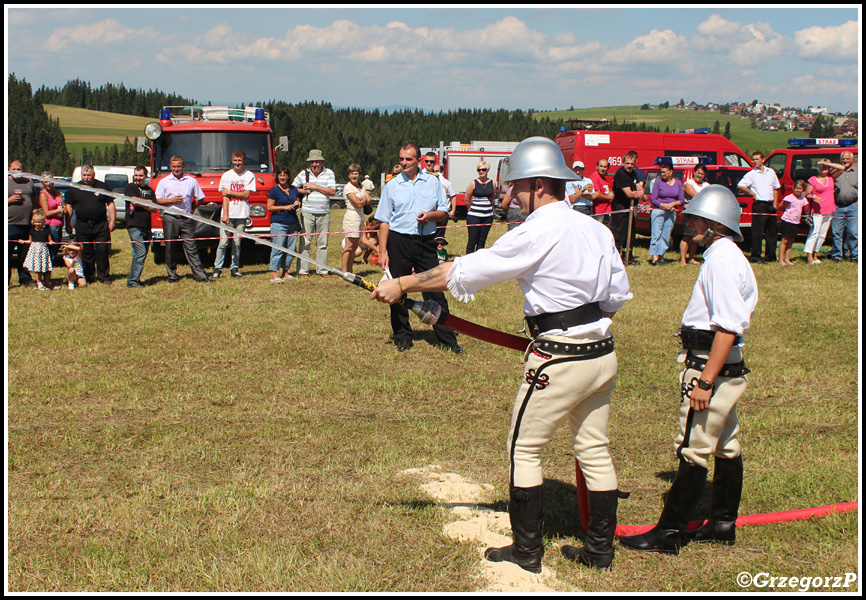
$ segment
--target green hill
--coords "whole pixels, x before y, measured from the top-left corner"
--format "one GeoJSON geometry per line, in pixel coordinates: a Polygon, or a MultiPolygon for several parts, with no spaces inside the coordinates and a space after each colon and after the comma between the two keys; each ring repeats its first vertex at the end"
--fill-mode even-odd
{"type": "Polygon", "coordinates": [[[43,104],[44,108],[52,119],[58,118],[65,138],[67,148],[75,164],[84,146],[91,150],[96,146],[102,148],[112,145],[122,146],[126,137],[134,144],[137,137],[143,135],[144,125],[156,119],[54,105],[43,104]]]}

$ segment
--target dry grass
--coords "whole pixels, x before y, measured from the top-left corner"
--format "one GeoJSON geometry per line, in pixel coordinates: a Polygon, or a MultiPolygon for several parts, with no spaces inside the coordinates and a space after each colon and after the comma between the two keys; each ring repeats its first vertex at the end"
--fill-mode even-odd
{"type": "MultiPolygon", "coordinates": [[[[147,262],[143,291],[124,287],[129,247],[116,243],[112,261],[115,285],[43,294],[17,287],[8,292],[8,589],[17,592],[78,591],[315,591],[457,592],[477,589],[475,549],[442,536],[443,512],[399,471],[435,463],[475,481],[496,484],[499,508],[507,498],[505,439],[521,366],[518,353],[461,337],[466,354],[458,357],[434,348],[430,328],[418,324],[415,348],[401,355],[390,342],[387,307],[369,302],[366,293],[333,278],[268,284],[267,265],[244,255],[246,278],[199,286],[188,277],[170,287],[163,267],[147,262]]],[[[820,268],[756,266],[761,299],[747,338],[746,359],[754,372],[739,411],[746,469],[743,514],[795,509],[856,500],[858,485],[858,282],[856,265],[824,263],[820,268]]],[[[545,561],[565,584],[590,591],[739,591],[734,577],[742,570],[788,576],[831,576],[858,571],[858,515],[741,529],[735,548],[690,547],[676,559],[618,551],[613,571],[600,574],[559,559],[558,546],[580,535],[567,435],[563,429],[545,454],[547,507],[545,561]]],[[[656,519],[673,470],[677,395],[674,332],[691,289],[698,267],[651,268],[645,265],[628,270],[635,298],[615,318],[620,372],[613,402],[611,449],[622,487],[634,494],[621,504],[620,523],[647,524],[656,519]]],[[[472,305],[451,304],[456,315],[507,331],[519,329],[522,297],[515,283],[482,292],[472,305]]],[[[465,241],[465,229],[449,231],[450,250],[459,252],[465,241]]],[[[377,269],[358,264],[356,271],[378,281],[377,269]]],[[[330,261],[337,265],[337,242],[332,240],[330,261]]]]}

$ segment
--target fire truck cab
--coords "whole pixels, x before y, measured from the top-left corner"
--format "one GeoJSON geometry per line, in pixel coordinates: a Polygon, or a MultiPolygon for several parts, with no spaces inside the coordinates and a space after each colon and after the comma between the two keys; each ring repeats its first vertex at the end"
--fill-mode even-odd
{"type": "MultiPolygon", "coordinates": [[[[437,163],[444,166],[445,178],[451,182],[456,193],[455,204],[458,213],[465,213],[466,207],[464,196],[469,183],[479,176],[476,170],[478,163],[484,161],[490,163],[490,171],[487,176],[495,182],[497,192],[501,196],[502,190],[502,179],[505,175],[503,170],[508,158],[519,142],[487,141],[473,141],[467,144],[453,141],[447,148],[441,141],[438,148],[421,148],[422,157],[428,152],[433,151],[437,156],[437,163]]],[[[498,202],[494,202],[494,210],[498,210],[498,202]]]]}
{"type": "MultiPolygon", "coordinates": [[[[185,164],[184,173],[196,178],[205,195],[205,204],[196,209],[196,214],[219,223],[222,207],[222,197],[218,189],[221,175],[232,168],[231,159],[234,150],[243,150],[246,154],[246,168],[255,175],[256,191],[249,196],[250,211],[246,231],[252,234],[269,233],[270,217],[266,209],[268,192],[273,188],[277,149],[288,151],[288,137],[283,135],[275,149],[268,113],[258,106],[240,109],[223,106],[166,106],[161,109],[159,122],[149,123],[145,129],[145,138],[138,138],[138,152],[150,151],[150,185],[155,191],[162,178],[171,175],[169,163],[172,156],[182,156],[185,164]]],[[[153,213],[152,220],[154,261],[158,264],[164,262],[165,250],[161,213],[153,213]]],[[[219,228],[196,223],[195,237],[199,239],[199,249],[212,250],[218,245],[219,228]]]]}
{"type": "Polygon", "coordinates": [[[818,175],[818,161],[827,160],[834,163],[840,163],[840,156],[843,151],[849,151],[856,155],[858,154],[858,139],[814,138],[792,138],[788,140],[789,147],[775,150],[765,158],[765,165],[769,168],[774,170],[782,187],[780,191],[782,197],[792,193],[794,183],[800,179],[808,181],[810,177],[818,175]]]}
{"type": "MultiPolygon", "coordinates": [[[[655,158],[653,166],[646,168],[645,196],[639,202],[634,224],[637,233],[647,236],[651,235],[650,214],[652,210],[651,197],[653,189],[658,183],[662,164],[673,164],[674,176],[684,184],[692,177],[695,167],[699,164],[703,164],[707,170],[707,183],[726,186],[736,197],[742,212],[740,228],[744,237],[743,248],[751,238],[751,197],[743,196],[738,190],[737,184],[752,168],[744,166],[714,165],[711,159],[694,157],[671,158],[661,156],[655,158]]],[[[672,235],[675,241],[670,248],[675,248],[677,240],[682,236],[683,228],[682,207],[678,207],[672,235]]]]}

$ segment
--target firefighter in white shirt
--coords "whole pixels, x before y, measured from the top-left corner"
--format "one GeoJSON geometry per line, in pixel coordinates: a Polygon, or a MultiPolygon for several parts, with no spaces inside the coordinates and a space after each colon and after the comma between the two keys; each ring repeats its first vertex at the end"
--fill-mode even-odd
{"type": "Polygon", "coordinates": [[[612,315],[631,297],[627,276],[610,231],[590,217],[572,210],[565,199],[565,182],[576,177],[567,167],[558,146],[548,138],[532,137],[520,143],[511,156],[509,178],[526,220],[522,226],[504,234],[492,247],[442,264],[432,270],[381,282],[371,298],[390,303],[398,301],[405,292],[448,291],[465,302],[480,289],[499,282],[516,280],[526,297],[524,313],[534,340],[528,343],[521,386],[516,398],[508,441],[510,464],[510,514],[514,544],[503,548],[488,548],[484,554],[490,562],[510,561],[533,573],[541,573],[543,500],[540,455],[560,424],[567,421],[573,435],[573,447],[589,489],[590,520],[584,548],[562,547],[566,557],[589,566],[604,568],[611,566],[618,497],[617,478],[609,453],[607,434],[610,398],[618,367],[611,334],[612,315]]]}
{"type": "Polygon", "coordinates": [[[733,545],[743,480],[743,464],[737,435],[739,430],[735,406],[747,387],[745,375],[749,372],[742,358],[742,334],[749,324],[758,299],[757,284],[749,262],[734,242],[743,240],[739,230],[740,208],[734,195],[724,186],[712,184],[696,195],[683,213],[697,243],[704,247],[704,260],[689,303],[682,317],[680,362],[686,362],[681,376],[680,432],[674,443],[679,462],[679,468],[657,525],[647,533],[620,539],[624,547],[644,551],[677,554],[689,541],[716,542],[733,545]],[[704,526],[693,532],[685,531],[701,495],[708,474],[708,459],[712,455],[715,461],[710,519],[704,526]]]}

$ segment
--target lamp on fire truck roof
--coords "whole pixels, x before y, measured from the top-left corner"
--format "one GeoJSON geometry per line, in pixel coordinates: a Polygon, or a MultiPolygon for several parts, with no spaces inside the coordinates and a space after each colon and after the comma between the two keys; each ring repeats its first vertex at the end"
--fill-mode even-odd
{"type": "Polygon", "coordinates": [[[256,108],[255,111],[253,126],[267,127],[267,123],[265,117],[265,112],[263,108],[256,108]]]}
{"type": "Polygon", "coordinates": [[[659,156],[654,159],[654,164],[658,165],[671,164],[674,166],[695,166],[699,164],[710,165],[715,164],[715,160],[711,157],[707,157],[703,156],[699,157],[681,157],[659,156]]]}
{"type": "Polygon", "coordinates": [[[789,138],[788,144],[792,146],[808,146],[829,145],[842,147],[857,146],[859,140],[855,138],[844,139],[830,138],[789,138]]]}

